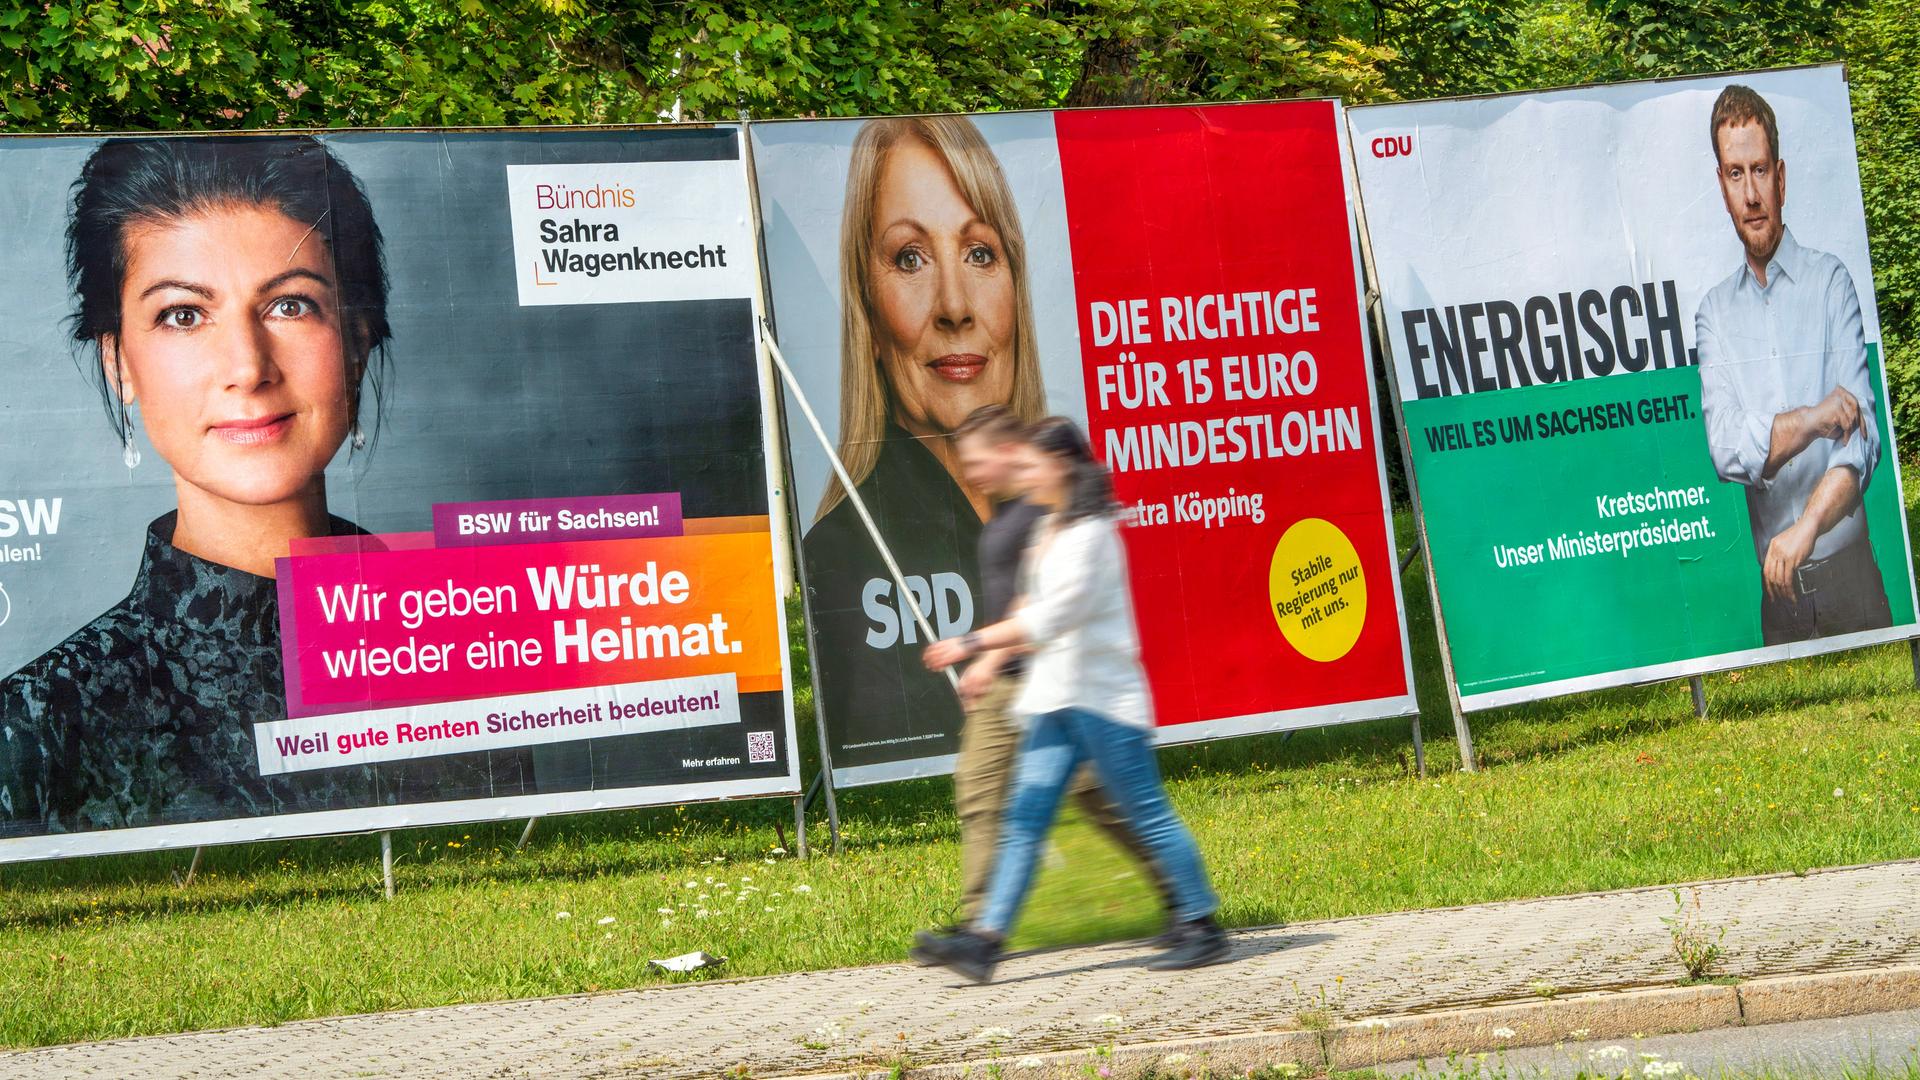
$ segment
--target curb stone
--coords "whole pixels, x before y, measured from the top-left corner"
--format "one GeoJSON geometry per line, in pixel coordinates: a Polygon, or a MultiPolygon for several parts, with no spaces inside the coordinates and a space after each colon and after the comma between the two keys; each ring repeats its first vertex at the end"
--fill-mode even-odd
{"type": "MultiPolygon", "coordinates": [[[[1920,1008],[1920,965],[1756,979],[1733,985],[1678,986],[1603,992],[1428,1013],[1373,1017],[1339,1024],[1325,1031],[1284,1030],[1112,1047],[1116,1077],[1136,1073],[1177,1053],[1186,1058],[1169,1076],[1204,1066],[1231,1074],[1264,1065],[1298,1063],[1309,1076],[1315,1068],[1356,1069],[1399,1062],[1519,1048],[1625,1040],[1641,1036],[1687,1033],[1734,1026],[1755,1026],[1920,1008]]],[[[988,1076],[994,1063],[1015,1080],[1062,1080],[1085,1077],[1092,1048],[1019,1057],[982,1058],[908,1068],[903,1074],[888,1066],[864,1070],[772,1074],[764,1080],[891,1080],[902,1075],[918,1080],[947,1080],[988,1076]]]]}

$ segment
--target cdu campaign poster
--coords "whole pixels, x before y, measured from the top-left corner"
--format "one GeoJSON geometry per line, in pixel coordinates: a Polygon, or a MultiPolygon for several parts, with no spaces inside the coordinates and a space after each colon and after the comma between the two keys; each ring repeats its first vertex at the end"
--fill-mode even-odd
{"type": "Polygon", "coordinates": [[[1830,66],[1353,109],[1349,116],[1366,223],[1446,633],[1462,704],[1473,709],[1913,637],[1914,589],[1844,68],[1830,66]]]}

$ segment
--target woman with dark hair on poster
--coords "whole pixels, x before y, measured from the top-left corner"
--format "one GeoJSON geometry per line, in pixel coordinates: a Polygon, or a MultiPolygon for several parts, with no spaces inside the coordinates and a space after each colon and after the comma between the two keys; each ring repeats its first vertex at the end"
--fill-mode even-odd
{"type": "Polygon", "coordinates": [[[133,588],[124,599],[0,683],[0,835],[76,831],[324,809],[396,799],[399,772],[351,766],[273,778],[260,776],[252,724],[286,717],[274,566],[297,539],[359,533],[355,525],[329,514],[324,471],[344,443],[363,448],[371,416],[366,393],[390,335],[381,237],[366,196],[352,174],[318,141],[305,137],[108,139],[91,154],[74,185],[67,230],[67,270],[76,303],[72,334],[87,356],[129,469],[139,466],[135,419],[172,472],[178,507],[150,524],[133,588]]]}
{"type": "Polygon", "coordinates": [[[1086,762],[1092,762],[1105,792],[1152,860],[1168,894],[1174,920],[1167,950],[1147,966],[1167,971],[1216,963],[1229,953],[1229,942],[1213,918],[1218,906],[1195,842],[1168,800],[1154,756],[1152,703],[1139,656],[1138,637],[1110,477],[1073,421],[1055,416],[1036,425],[1026,437],[1019,469],[1027,499],[1049,512],[1035,526],[1022,569],[1020,598],[1012,615],[994,625],[928,646],[922,658],[929,671],[954,666],[991,649],[1025,649],[1031,654],[1025,683],[1013,707],[1028,729],[1014,768],[986,902],[971,926],[950,934],[924,936],[911,952],[919,962],[944,965],[975,982],[988,982],[1030,885],[1036,862],[1070,780],[1086,762]]]}

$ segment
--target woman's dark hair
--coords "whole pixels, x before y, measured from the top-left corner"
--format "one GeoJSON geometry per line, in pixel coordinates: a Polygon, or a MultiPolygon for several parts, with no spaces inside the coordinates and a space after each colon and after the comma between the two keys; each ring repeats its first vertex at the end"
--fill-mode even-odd
{"type": "MultiPolygon", "coordinates": [[[[119,334],[122,316],[120,301],[128,259],[126,237],[130,226],[175,220],[226,206],[267,206],[312,228],[327,241],[339,285],[343,323],[350,357],[364,349],[359,376],[373,385],[377,397],[391,331],[387,315],[387,283],[381,236],[366,195],[351,172],[316,139],[306,136],[219,136],[213,137],[117,138],[104,141],[91,154],[73,185],[67,233],[67,278],[78,305],[70,318],[74,340],[96,347],[104,334],[119,334]]],[[[127,430],[128,418],[115,378],[109,378],[97,354],[91,368],[116,432],[127,430]]],[[[354,382],[353,414],[358,423],[362,393],[354,382]]]]}
{"type": "Polygon", "coordinates": [[[1118,510],[1108,470],[1093,457],[1088,441],[1076,423],[1065,417],[1053,416],[1037,421],[1027,430],[1026,441],[1037,450],[1066,461],[1070,467],[1066,504],[1058,512],[1063,523],[1110,515],[1118,510]]]}

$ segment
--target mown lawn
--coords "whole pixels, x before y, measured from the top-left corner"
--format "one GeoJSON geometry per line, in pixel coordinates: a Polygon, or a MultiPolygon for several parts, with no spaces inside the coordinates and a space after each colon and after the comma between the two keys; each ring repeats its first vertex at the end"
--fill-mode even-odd
{"type": "MultiPolygon", "coordinates": [[[[775,821],[791,821],[791,803],[776,801],[601,814],[543,820],[528,851],[515,853],[519,821],[396,834],[398,898],[381,898],[377,839],[368,836],[210,848],[198,880],[183,888],[186,851],[0,868],[0,1044],[19,1046],[649,984],[644,961],[700,948],[729,957],[724,974],[746,975],[900,960],[912,930],[945,920],[957,887],[957,833],[947,781],[927,781],[842,792],[846,853],[802,862],[775,851],[775,821]]],[[[1920,856],[1920,710],[1907,648],[1896,646],[1709,677],[1710,718],[1695,719],[1685,682],[1606,692],[1478,715],[1473,725],[1485,771],[1458,774],[1419,565],[1406,577],[1432,775],[1416,779],[1406,724],[1383,722],[1164,751],[1171,792],[1204,846],[1230,924],[1249,925],[1920,856]]],[[[1150,895],[1122,859],[1076,822],[1062,830],[1020,934],[1022,945],[1059,944],[1152,932],[1158,919],[1150,895]]]]}

